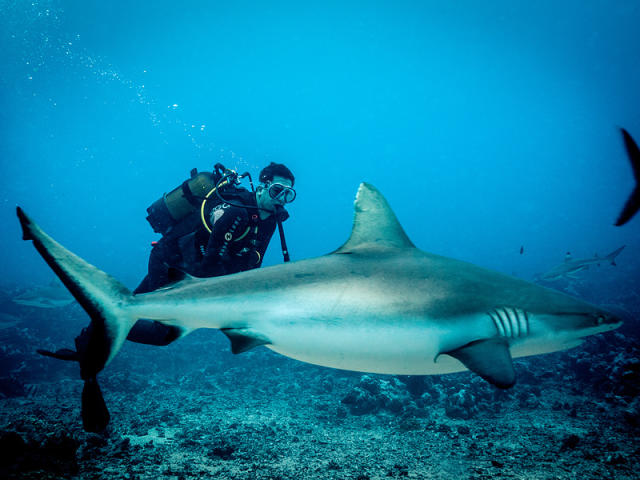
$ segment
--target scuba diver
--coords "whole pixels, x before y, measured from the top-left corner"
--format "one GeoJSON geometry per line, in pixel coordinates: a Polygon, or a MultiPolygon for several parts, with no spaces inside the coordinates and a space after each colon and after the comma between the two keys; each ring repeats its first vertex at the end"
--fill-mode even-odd
{"type": "MultiPolygon", "coordinates": [[[[184,278],[185,273],[200,277],[220,276],[260,267],[269,242],[277,226],[279,230],[284,261],[290,261],[281,223],[289,217],[283,206],[295,199],[294,176],[286,166],[272,162],[259,173],[260,184],[255,190],[249,173],[240,174],[217,163],[213,172],[191,172],[191,178],[169,193],[164,195],[149,207],[147,219],[155,231],[163,235],[159,242],[153,242],[147,275],[133,293],[140,294],[152,291],[184,278]],[[249,177],[251,191],[239,186],[243,177],[249,177]]],[[[110,417],[95,375],[95,350],[100,348],[104,333],[93,321],[75,339],[75,350],[64,348],[56,351],[38,350],[41,355],[80,363],[81,378],[85,381],[82,394],[82,415],[84,430],[91,432],[99,432],[106,428],[110,417]]],[[[150,320],[141,319],[137,321],[126,338],[133,342],[160,346],[169,344],[180,336],[179,329],[150,320]]]]}
{"type": "Polygon", "coordinates": [[[147,209],[149,213],[147,219],[156,232],[162,233],[163,237],[154,244],[149,258],[148,273],[133,293],[138,294],[149,292],[176,281],[175,272],[183,272],[198,277],[212,277],[234,273],[260,267],[269,242],[277,225],[280,232],[286,262],[288,258],[281,223],[289,217],[284,205],[293,201],[296,195],[293,185],[295,180],[292,173],[285,165],[272,163],[261,171],[259,177],[261,184],[254,190],[251,182],[252,191],[239,187],[240,179],[246,176],[252,179],[248,173],[241,175],[217,163],[213,173],[192,171],[191,179],[157,201],[147,209]]]}

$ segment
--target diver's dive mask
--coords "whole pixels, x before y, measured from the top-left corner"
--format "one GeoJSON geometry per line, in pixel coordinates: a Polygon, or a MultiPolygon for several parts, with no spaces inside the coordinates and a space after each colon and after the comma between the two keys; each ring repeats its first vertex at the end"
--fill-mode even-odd
{"type": "Polygon", "coordinates": [[[283,204],[290,203],[294,201],[296,197],[296,191],[291,187],[278,183],[271,183],[268,187],[268,192],[271,198],[283,204]]]}

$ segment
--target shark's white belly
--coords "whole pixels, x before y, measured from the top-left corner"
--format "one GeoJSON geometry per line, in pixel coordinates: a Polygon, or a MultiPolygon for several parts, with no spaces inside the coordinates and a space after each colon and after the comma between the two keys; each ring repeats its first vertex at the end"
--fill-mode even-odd
{"type": "Polygon", "coordinates": [[[377,321],[361,322],[355,320],[350,327],[349,322],[336,321],[293,324],[282,326],[271,324],[270,328],[262,330],[271,343],[265,346],[278,353],[308,363],[340,369],[384,374],[415,375],[441,374],[461,371],[467,369],[460,362],[446,355],[439,356],[445,343],[466,343],[467,336],[474,334],[468,331],[461,335],[461,339],[454,339],[456,332],[444,331],[419,320],[385,319],[377,321]]]}

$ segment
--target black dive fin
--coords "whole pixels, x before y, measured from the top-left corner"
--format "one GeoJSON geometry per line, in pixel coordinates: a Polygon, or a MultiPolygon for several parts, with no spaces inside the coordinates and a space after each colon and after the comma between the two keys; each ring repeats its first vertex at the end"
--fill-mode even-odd
{"type": "Polygon", "coordinates": [[[98,383],[95,377],[91,377],[85,380],[84,387],[82,393],[82,416],[83,426],[86,431],[95,433],[103,431],[106,427],[110,419],[110,415],[105,403],[98,383]]]}
{"type": "Polygon", "coordinates": [[[446,353],[460,361],[469,369],[497,387],[505,389],[512,387],[515,383],[516,379],[515,372],[507,341],[502,338],[495,337],[490,339],[475,341],[457,349],[446,353]]]}
{"type": "Polygon", "coordinates": [[[271,343],[267,338],[248,329],[232,329],[221,329],[222,332],[228,337],[231,342],[231,349],[234,354],[242,353],[255,347],[271,343]]]}
{"type": "Polygon", "coordinates": [[[60,349],[55,352],[39,349],[36,352],[42,355],[62,360],[69,361],[80,361],[79,353],[70,349],[60,349]]]}
{"type": "Polygon", "coordinates": [[[621,226],[628,222],[637,212],[640,208],[640,150],[631,135],[623,128],[621,128],[627,153],[633,170],[636,181],[636,186],[627,201],[615,224],[617,226],[621,226]]]}

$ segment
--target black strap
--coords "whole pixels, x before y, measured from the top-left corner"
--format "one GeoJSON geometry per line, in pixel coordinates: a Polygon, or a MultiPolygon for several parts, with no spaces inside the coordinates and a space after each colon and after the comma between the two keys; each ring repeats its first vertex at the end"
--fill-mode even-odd
{"type": "Polygon", "coordinates": [[[282,217],[280,213],[283,208],[279,205],[276,209],[276,219],[278,227],[281,242],[281,246],[283,255],[284,262],[289,262],[290,258],[288,250],[286,243],[284,232],[282,224],[282,217]]]}
{"type": "Polygon", "coordinates": [[[201,204],[202,199],[200,198],[195,196],[191,191],[188,184],[189,180],[182,182],[181,188],[183,193],[183,195],[190,204],[197,207],[201,204]]]}

